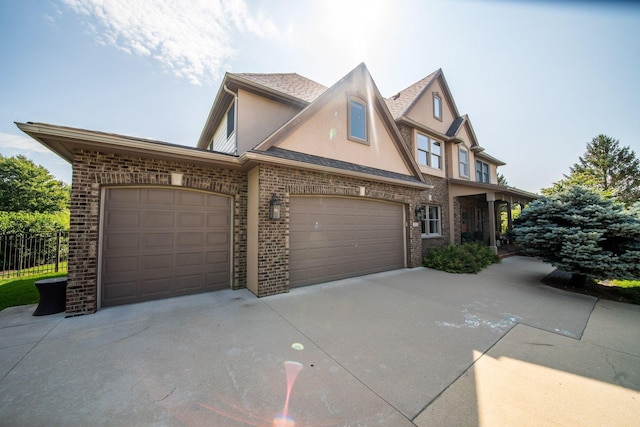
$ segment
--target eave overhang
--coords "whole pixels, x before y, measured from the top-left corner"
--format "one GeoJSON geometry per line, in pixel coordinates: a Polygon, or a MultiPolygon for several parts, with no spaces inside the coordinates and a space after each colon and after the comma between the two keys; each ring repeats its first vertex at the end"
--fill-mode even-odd
{"type": "Polygon", "coordinates": [[[214,165],[220,167],[235,169],[241,169],[242,165],[237,156],[220,153],[153,140],[108,133],[59,126],[40,123],[26,122],[28,123],[16,123],[17,127],[71,164],[75,151],[82,149],[110,153],[125,154],[143,158],[160,159],[170,161],[181,161],[206,165],[214,165]]]}
{"type": "Polygon", "coordinates": [[[503,195],[502,199],[513,197],[511,198],[525,199],[529,201],[535,200],[541,197],[537,194],[533,193],[513,187],[494,184],[481,183],[467,180],[450,178],[447,180],[450,186],[467,187],[472,191],[468,194],[473,194],[494,193],[498,195],[503,195]],[[479,190],[474,193],[473,190],[479,190]]]}

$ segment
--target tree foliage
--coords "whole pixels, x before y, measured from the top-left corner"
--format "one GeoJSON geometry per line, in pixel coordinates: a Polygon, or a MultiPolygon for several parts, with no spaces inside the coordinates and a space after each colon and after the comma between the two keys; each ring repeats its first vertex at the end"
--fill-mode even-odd
{"type": "Polygon", "coordinates": [[[594,138],[587,145],[587,149],[584,155],[579,157],[579,161],[570,168],[571,173],[562,180],[555,183],[548,189],[543,189],[543,194],[548,195],[561,192],[567,188],[576,185],[584,186],[600,192],[607,197],[613,197],[628,206],[640,200],[640,161],[629,147],[621,147],[618,140],[602,134],[594,138]]]}
{"type": "Polygon", "coordinates": [[[68,231],[70,226],[70,220],[68,212],[43,213],[25,212],[6,212],[0,211],[0,234],[37,233],[48,233],[56,231],[68,231]]]}
{"type": "Polygon", "coordinates": [[[626,209],[621,203],[604,197],[599,193],[585,187],[571,186],[558,193],[543,197],[531,203],[522,212],[514,227],[516,239],[524,253],[538,257],[562,270],[570,272],[576,276],[589,277],[595,279],[623,279],[632,280],[640,278],[640,205],[626,209]]]}
{"type": "Polygon", "coordinates": [[[70,187],[63,182],[54,178],[47,169],[34,163],[23,155],[19,155],[15,157],[5,157],[0,154],[0,211],[17,212],[21,211],[32,212],[58,212],[69,209],[70,187]]]}

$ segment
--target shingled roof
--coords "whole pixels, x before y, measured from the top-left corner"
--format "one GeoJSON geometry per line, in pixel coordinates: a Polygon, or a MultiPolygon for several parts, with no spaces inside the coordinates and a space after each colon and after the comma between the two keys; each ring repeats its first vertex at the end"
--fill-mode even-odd
{"type": "Polygon", "coordinates": [[[421,184],[420,180],[412,176],[352,163],[313,155],[284,149],[276,147],[271,147],[265,151],[258,151],[254,150],[253,152],[289,160],[292,160],[320,166],[330,167],[347,171],[363,173],[384,178],[388,178],[415,184],[421,184]]]}
{"type": "Polygon", "coordinates": [[[386,103],[395,121],[396,120],[403,116],[421,94],[424,89],[434,80],[441,70],[437,70],[410,86],[404,89],[397,94],[385,100],[386,103]]]}
{"type": "Polygon", "coordinates": [[[269,88],[297,98],[309,103],[313,101],[326,91],[327,87],[296,73],[278,73],[270,74],[248,73],[236,73],[235,76],[239,77],[269,88]]]}

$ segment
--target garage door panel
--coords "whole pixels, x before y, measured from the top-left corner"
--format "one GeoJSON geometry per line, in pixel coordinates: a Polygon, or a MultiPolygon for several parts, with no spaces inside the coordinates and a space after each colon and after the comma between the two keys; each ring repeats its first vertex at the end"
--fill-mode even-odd
{"type": "Polygon", "coordinates": [[[137,250],[139,247],[139,236],[135,234],[113,234],[106,237],[104,243],[107,248],[111,250],[137,250]]]}
{"type": "MultiPolygon", "coordinates": [[[[173,262],[174,254],[163,254],[147,255],[142,257],[143,263],[143,267],[145,270],[154,270],[153,272],[159,270],[165,270],[173,268],[173,262]]],[[[153,273],[150,271],[150,272],[146,274],[153,273]]]]}
{"type": "Polygon", "coordinates": [[[124,256],[122,257],[112,257],[108,259],[103,262],[103,272],[107,274],[114,274],[123,272],[127,273],[134,272],[138,270],[138,257],[124,256]]]}
{"type": "Polygon", "coordinates": [[[178,232],[176,236],[176,248],[181,248],[204,247],[205,237],[202,232],[178,232]]]}
{"type": "Polygon", "coordinates": [[[299,286],[405,267],[404,266],[404,241],[403,208],[400,204],[387,203],[365,199],[357,199],[333,197],[291,197],[290,203],[290,286],[299,286]]]}
{"type": "Polygon", "coordinates": [[[176,194],[177,204],[181,206],[194,206],[201,207],[206,206],[205,198],[206,194],[205,193],[195,192],[181,192],[176,194]]]}
{"type": "Polygon", "coordinates": [[[142,221],[142,226],[149,228],[165,228],[174,226],[174,214],[171,212],[145,211],[141,211],[142,221]]]}
{"type": "Polygon", "coordinates": [[[148,233],[142,235],[143,245],[142,249],[145,250],[163,248],[172,247],[173,245],[174,237],[173,233],[165,232],[163,233],[148,233]]]}
{"type": "Polygon", "coordinates": [[[121,300],[130,298],[135,297],[136,282],[130,280],[128,281],[123,281],[116,283],[108,288],[104,293],[104,297],[113,300],[121,300]]]}
{"type": "Polygon", "coordinates": [[[146,204],[154,204],[158,205],[171,206],[175,205],[175,192],[167,191],[164,189],[159,188],[157,189],[141,189],[140,191],[143,197],[142,198],[146,204]]]}
{"type": "Polygon", "coordinates": [[[210,232],[206,233],[206,241],[208,246],[218,246],[222,247],[227,248],[229,247],[230,239],[229,241],[230,236],[227,230],[226,232],[210,232]]]}
{"type": "Polygon", "coordinates": [[[189,253],[180,253],[176,255],[176,268],[182,268],[190,266],[202,266],[204,263],[204,254],[200,252],[193,252],[189,253]]]}
{"type": "Polygon", "coordinates": [[[230,261],[229,256],[229,252],[227,251],[217,251],[213,252],[207,252],[206,257],[206,262],[209,264],[220,264],[218,263],[228,264],[230,261]]]}
{"type": "Polygon", "coordinates": [[[228,216],[220,215],[220,213],[212,213],[207,215],[207,219],[206,219],[208,227],[219,227],[223,229],[227,229],[230,227],[229,218],[228,216]]]}
{"type": "Polygon", "coordinates": [[[140,284],[140,288],[141,294],[145,299],[156,298],[162,296],[169,296],[173,289],[173,282],[170,278],[164,277],[159,278],[153,278],[142,280],[140,284]]]}
{"type": "Polygon", "coordinates": [[[141,222],[140,219],[140,213],[136,211],[118,210],[120,211],[112,211],[107,214],[105,220],[105,225],[112,227],[120,227],[124,226],[131,227],[139,227],[141,222]]]}
{"type": "Polygon", "coordinates": [[[102,305],[106,306],[226,288],[230,287],[231,227],[231,198],[223,196],[174,188],[114,188],[105,190],[105,203],[103,224],[101,278],[102,305]]]}
{"type": "Polygon", "coordinates": [[[106,195],[107,202],[117,202],[122,205],[123,204],[133,203],[137,204],[140,198],[139,189],[135,188],[123,188],[116,192],[111,192],[106,195]]]}
{"type": "Polygon", "coordinates": [[[177,212],[177,223],[179,227],[192,227],[201,228],[205,225],[206,219],[206,213],[177,212]]]}

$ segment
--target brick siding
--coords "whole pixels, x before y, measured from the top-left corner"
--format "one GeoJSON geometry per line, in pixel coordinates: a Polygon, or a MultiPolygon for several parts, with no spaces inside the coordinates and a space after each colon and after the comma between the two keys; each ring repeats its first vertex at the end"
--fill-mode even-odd
{"type": "Polygon", "coordinates": [[[242,172],[162,160],[134,157],[90,151],[80,150],[74,154],[70,211],[71,215],[69,247],[69,258],[66,312],[68,316],[92,313],[97,310],[97,278],[101,191],[102,186],[137,185],[147,185],[170,186],[171,172],[183,172],[183,188],[198,189],[233,196],[234,200],[234,220],[233,245],[234,249],[233,274],[233,288],[246,287],[246,217],[247,189],[246,174],[242,172]]]}
{"type": "Polygon", "coordinates": [[[258,268],[258,296],[262,297],[289,291],[289,200],[292,195],[326,195],[360,197],[360,186],[365,187],[365,198],[400,203],[404,205],[407,224],[407,265],[412,268],[421,265],[422,255],[420,227],[413,227],[415,206],[426,203],[427,197],[425,191],[391,184],[377,183],[355,178],[345,177],[316,172],[264,164],[260,166],[259,181],[259,224],[258,249],[259,253],[258,268]],[[274,192],[282,202],[282,219],[278,221],[269,221],[268,216],[269,201],[274,192]]]}

